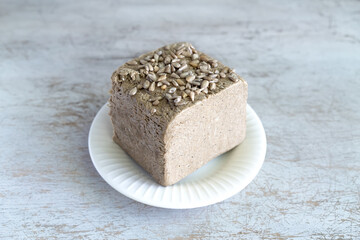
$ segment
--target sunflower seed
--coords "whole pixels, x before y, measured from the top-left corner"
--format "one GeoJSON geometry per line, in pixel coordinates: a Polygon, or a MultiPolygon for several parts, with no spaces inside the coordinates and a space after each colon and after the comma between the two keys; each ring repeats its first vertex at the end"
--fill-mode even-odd
{"type": "Polygon", "coordinates": [[[181,101],[182,97],[181,96],[177,96],[174,100],[174,103],[179,103],[181,101]]]}
{"type": "Polygon", "coordinates": [[[170,56],[166,56],[164,60],[165,65],[166,64],[168,64],[172,61],[171,60],[170,56]]]}
{"type": "Polygon", "coordinates": [[[129,91],[129,95],[132,96],[136,94],[137,92],[137,88],[135,87],[133,88],[129,91]]]}
{"type": "Polygon", "coordinates": [[[208,87],[209,85],[209,81],[205,80],[203,82],[202,80],[201,87],[203,89],[204,89],[208,87]]]}
{"type": "Polygon", "coordinates": [[[168,63],[168,65],[166,65],[165,70],[165,72],[170,74],[171,72],[171,67],[168,63]]]}
{"type": "Polygon", "coordinates": [[[139,60],[142,65],[145,65],[149,63],[146,61],[147,60],[141,59],[139,60]]]}
{"type": "Polygon", "coordinates": [[[152,82],[148,90],[151,92],[153,92],[155,89],[155,82],[152,82]]]}
{"type": "Polygon", "coordinates": [[[184,78],[190,74],[189,70],[188,72],[184,72],[180,74],[180,78],[184,78]]]}
{"type": "Polygon", "coordinates": [[[218,74],[213,74],[209,75],[210,78],[214,78],[218,77],[218,74]]]}
{"type": "Polygon", "coordinates": [[[164,95],[167,100],[171,100],[174,98],[169,94],[167,93],[164,95]]]}
{"type": "Polygon", "coordinates": [[[176,82],[181,86],[185,86],[186,83],[181,79],[179,78],[175,80],[177,81],[176,82]]]}
{"type": "Polygon", "coordinates": [[[148,76],[149,79],[153,81],[156,81],[157,79],[157,77],[155,73],[149,73],[148,76]]]}
{"type": "Polygon", "coordinates": [[[188,82],[192,82],[195,78],[195,76],[194,75],[190,75],[186,77],[186,81],[188,82]]]}
{"type": "Polygon", "coordinates": [[[228,75],[228,77],[231,81],[236,82],[239,80],[235,73],[232,73],[228,75]]]}
{"type": "Polygon", "coordinates": [[[157,61],[158,63],[159,55],[155,53],[154,55],[154,59],[156,63],[157,61]]]}
{"type": "Polygon", "coordinates": [[[155,73],[159,71],[159,67],[157,66],[158,65],[154,66],[154,71],[155,73]]]}
{"type": "Polygon", "coordinates": [[[191,91],[189,94],[191,101],[194,102],[195,94],[195,93],[191,91]]]}
{"type": "Polygon", "coordinates": [[[208,88],[206,88],[202,90],[203,93],[208,94],[208,88]]]}
{"type": "Polygon", "coordinates": [[[158,82],[157,85],[157,87],[160,87],[164,84],[162,82],[158,82]]]}
{"type": "Polygon", "coordinates": [[[203,54],[200,56],[200,60],[203,61],[208,62],[206,61],[212,60],[210,58],[203,54]]]}
{"type": "Polygon", "coordinates": [[[157,72],[159,74],[164,72],[165,71],[165,67],[160,68],[157,72]]]}
{"type": "Polygon", "coordinates": [[[192,55],[192,50],[189,48],[187,49],[186,49],[182,52],[182,56],[183,55],[186,57],[191,57],[192,55]],[[190,49],[190,51],[188,50],[190,49]]]}
{"type": "Polygon", "coordinates": [[[128,64],[131,65],[137,65],[138,64],[136,60],[131,60],[133,61],[129,61],[128,64]]]}
{"type": "Polygon", "coordinates": [[[196,86],[200,86],[202,84],[198,81],[194,81],[192,82],[191,83],[191,84],[196,86]]]}
{"type": "Polygon", "coordinates": [[[169,51],[170,55],[174,58],[178,58],[178,56],[176,56],[176,55],[173,51],[169,51]]]}
{"type": "Polygon", "coordinates": [[[150,61],[151,58],[153,58],[153,56],[154,55],[150,54],[148,55],[144,58],[146,61],[150,61]]]}
{"type": "Polygon", "coordinates": [[[176,82],[178,81],[172,80],[171,83],[176,87],[177,87],[180,85],[176,82]]]}
{"type": "Polygon", "coordinates": [[[155,100],[152,104],[155,106],[156,106],[160,103],[159,100],[155,100]]]}
{"type": "Polygon", "coordinates": [[[213,91],[214,90],[216,89],[216,85],[213,81],[212,83],[210,83],[209,89],[213,91]]]}
{"type": "Polygon", "coordinates": [[[199,55],[195,53],[195,54],[192,55],[192,59],[194,60],[199,59],[199,55]]]}
{"type": "Polygon", "coordinates": [[[155,114],[156,113],[156,109],[154,108],[151,110],[151,114],[155,114]]]}
{"type": "Polygon", "coordinates": [[[188,64],[195,68],[198,67],[199,63],[199,61],[197,60],[193,60],[195,61],[192,61],[188,64]]]}
{"type": "Polygon", "coordinates": [[[226,76],[227,75],[223,72],[220,72],[220,76],[221,78],[225,78],[226,76]]]}
{"type": "Polygon", "coordinates": [[[165,85],[170,86],[170,83],[166,80],[164,80],[161,82],[165,85]]]}
{"type": "Polygon", "coordinates": [[[187,49],[187,50],[190,54],[191,56],[193,53],[193,52],[192,48],[188,46],[187,49]]]}
{"type": "Polygon", "coordinates": [[[184,52],[185,48],[182,48],[176,52],[176,55],[180,55],[184,52]]]}
{"type": "Polygon", "coordinates": [[[173,87],[169,89],[168,93],[171,93],[169,94],[175,93],[176,89],[177,88],[173,87]]]}
{"type": "Polygon", "coordinates": [[[149,71],[153,71],[154,70],[152,65],[150,63],[146,64],[148,65],[149,71]]]}
{"type": "Polygon", "coordinates": [[[181,64],[177,62],[176,62],[172,64],[174,67],[179,68],[181,67],[181,64]]]}
{"type": "Polygon", "coordinates": [[[182,43],[178,45],[176,49],[177,51],[183,48],[185,48],[185,44],[183,43],[182,43]]]}
{"type": "Polygon", "coordinates": [[[206,74],[205,73],[201,73],[197,75],[197,78],[201,79],[206,77],[206,74]]]}
{"type": "Polygon", "coordinates": [[[183,65],[177,70],[181,72],[182,71],[184,70],[189,66],[186,64],[183,65]]]}
{"type": "Polygon", "coordinates": [[[162,81],[166,79],[166,75],[161,75],[158,79],[158,81],[162,81]]]}
{"type": "Polygon", "coordinates": [[[202,64],[201,62],[199,67],[202,72],[208,72],[209,70],[208,66],[205,62],[205,65],[203,61],[202,64]]]}
{"type": "Polygon", "coordinates": [[[181,86],[178,88],[182,91],[184,91],[185,90],[185,86],[181,86]]]}
{"type": "Polygon", "coordinates": [[[172,73],[170,76],[170,77],[178,79],[179,78],[181,77],[177,74],[176,73],[172,73]]]}

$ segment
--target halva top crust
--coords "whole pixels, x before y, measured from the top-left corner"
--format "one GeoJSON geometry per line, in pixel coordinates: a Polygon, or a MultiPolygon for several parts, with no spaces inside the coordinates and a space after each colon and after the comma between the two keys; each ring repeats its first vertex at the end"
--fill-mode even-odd
{"type": "Polygon", "coordinates": [[[143,103],[148,110],[153,114],[171,119],[182,110],[200,102],[204,99],[215,95],[224,89],[237,82],[242,81],[246,84],[244,80],[231,69],[225,66],[216,60],[195,49],[190,43],[181,42],[162,47],[154,51],[145,54],[126,63],[115,71],[112,76],[113,90],[121,86],[124,92],[135,98],[139,102],[143,103]]]}

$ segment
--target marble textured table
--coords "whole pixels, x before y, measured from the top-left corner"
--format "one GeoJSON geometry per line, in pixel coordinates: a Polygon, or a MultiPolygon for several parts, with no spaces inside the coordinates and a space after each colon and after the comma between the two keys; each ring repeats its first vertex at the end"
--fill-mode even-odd
{"type": "Polygon", "coordinates": [[[1,0],[0,6],[0,239],[264,239],[359,239],[360,232],[360,1],[220,1],[97,1],[21,1],[1,0]],[[98,110],[108,100],[109,78],[115,68],[131,58],[141,53],[175,41],[190,41],[197,47],[236,69],[249,83],[249,103],[262,119],[267,134],[268,150],[264,165],[258,176],[245,190],[225,201],[211,206],[188,210],[171,210],[155,208],[138,203],[120,194],[107,185],[93,167],[88,153],[87,142],[88,131],[92,120],[98,110]]]}

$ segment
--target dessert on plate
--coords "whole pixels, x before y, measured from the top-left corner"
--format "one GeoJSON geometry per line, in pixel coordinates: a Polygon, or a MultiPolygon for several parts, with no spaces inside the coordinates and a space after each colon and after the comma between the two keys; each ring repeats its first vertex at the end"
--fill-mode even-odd
{"type": "Polygon", "coordinates": [[[197,50],[190,43],[182,42],[165,46],[145,54],[126,63],[118,68],[112,75],[112,87],[109,102],[111,119],[114,131],[113,140],[126,152],[161,185],[166,186],[174,184],[193,172],[214,158],[240,144],[245,138],[246,128],[247,83],[229,67],[225,66],[215,59],[197,50]]]}

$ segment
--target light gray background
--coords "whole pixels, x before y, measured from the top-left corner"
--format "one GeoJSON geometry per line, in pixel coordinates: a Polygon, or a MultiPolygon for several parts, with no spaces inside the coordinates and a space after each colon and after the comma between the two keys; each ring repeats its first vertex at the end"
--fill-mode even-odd
{"type": "Polygon", "coordinates": [[[124,239],[129,238],[150,239],[359,239],[360,227],[360,1],[354,1],[156,1],[24,1],[0,0],[0,237],[11,239],[124,239]],[[242,192],[225,201],[211,206],[189,210],[166,210],[143,205],[121,195],[104,182],[93,167],[88,153],[87,142],[88,131],[92,120],[99,108],[107,101],[111,75],[114,69],[128,60],[142,53],[176,41],[189,41],[198,48],[234,68],[249,82],[249,103],[259,115],[267,132],[268,148],[265,164],[256,179],[242,192]]]}

